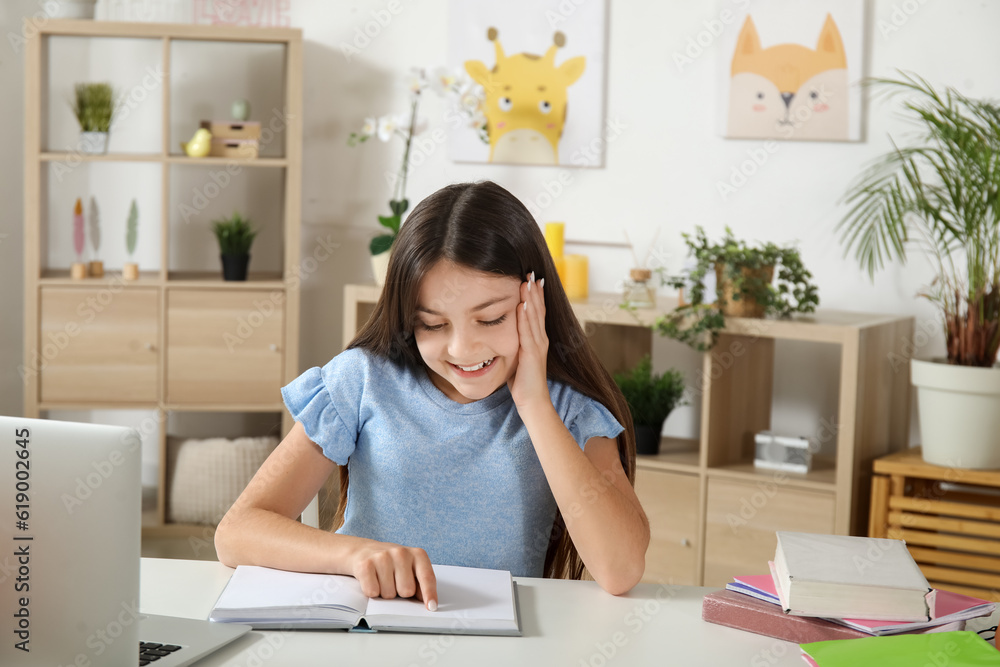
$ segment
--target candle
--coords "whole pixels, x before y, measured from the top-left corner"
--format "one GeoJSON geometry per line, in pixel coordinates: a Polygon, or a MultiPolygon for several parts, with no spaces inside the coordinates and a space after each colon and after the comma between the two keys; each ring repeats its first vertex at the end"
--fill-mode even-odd
{"type": "Polygon", "coordinates": [[[566,261],[564,257],[554,257],[553,260],[558,275],[558,279],[561,284],[565,285],[566,275],[566,261]]]}
{"type": "Polygon", "coordinates": [[[588,259],[586,255],[570,254],[565,256],[565,278],[563,285],[568,298],[573,299],[586,299],[588,296],[588,259]]]}
{"type": "Polygon", "coordinates": [[[550,222],[545,224],[545,231],[544,233],[547,246],[551,255],[555,259],[562,259],[564,255],[564,223],[558,222],[550,222]]]}

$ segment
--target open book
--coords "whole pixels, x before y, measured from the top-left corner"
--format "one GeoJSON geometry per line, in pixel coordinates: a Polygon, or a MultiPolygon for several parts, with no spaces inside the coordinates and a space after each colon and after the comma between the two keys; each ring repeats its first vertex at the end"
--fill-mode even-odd
{"type": "Polygon", "coordinates": [[[431,613],[420,600],[413,598],[369,598],[363,594],[359,582],[351,576],[292,572],[254,566],[238,566],[208,618],[213,621],[249,624],[255,629],[348,629],[367,626],[371,630],[385,631],[521,636],[515,581],[507,571],[440,565],[433,565],[437,581],[438,609],[431,613]]]}

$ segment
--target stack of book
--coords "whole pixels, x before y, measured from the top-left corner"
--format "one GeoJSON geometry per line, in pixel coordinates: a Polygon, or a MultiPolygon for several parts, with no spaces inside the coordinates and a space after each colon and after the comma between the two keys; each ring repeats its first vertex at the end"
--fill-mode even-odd
{"type": "Polygon", "coordinates": [[[710,594],[703,601],[703,620],[797,643],[805,643],[886,635],[945,632],[963,630],[966,620],[991,614],[997,605],[985,600],[930,587],[902,541],[872,538],[779,532],[775,560],[770,564],[772,575],[739,576],[722,591],[710,594]]]}

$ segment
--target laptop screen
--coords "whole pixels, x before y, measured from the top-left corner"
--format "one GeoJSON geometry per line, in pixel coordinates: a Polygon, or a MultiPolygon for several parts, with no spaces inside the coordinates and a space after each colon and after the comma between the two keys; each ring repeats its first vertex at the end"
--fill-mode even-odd
{"type": "Polygon", "coordinates": [[[80,667],[135,664],[138,641],[141,498],[140,477],[141,445],[138,433],[128,428],[0,416],[0,642],[0,665],[44,665],[80,667]]]}

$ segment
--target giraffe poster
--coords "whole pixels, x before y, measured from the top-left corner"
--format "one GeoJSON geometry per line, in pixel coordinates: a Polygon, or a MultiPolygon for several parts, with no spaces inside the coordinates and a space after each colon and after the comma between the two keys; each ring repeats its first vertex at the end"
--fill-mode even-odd
{"type": "Polygon", "coordinates": [[[600,0],[579,3],[562,0],[511,0],[503,3],[450,0],[449,64],[481,87],[484,133],[453,116],[449,128],[450,159],[462,162],[599,167],[603,165],[606,1],[600,0]]]}
{"type": "Polygon", "coordinates": [[[719,37],[721,105],[722,135],[729,138],[828,141],[859,141],[861,137],[861,90],[858,83],[863,76],[864,0],[756,0],[740,10],[733,7],[725,30],[719,37]]]}

